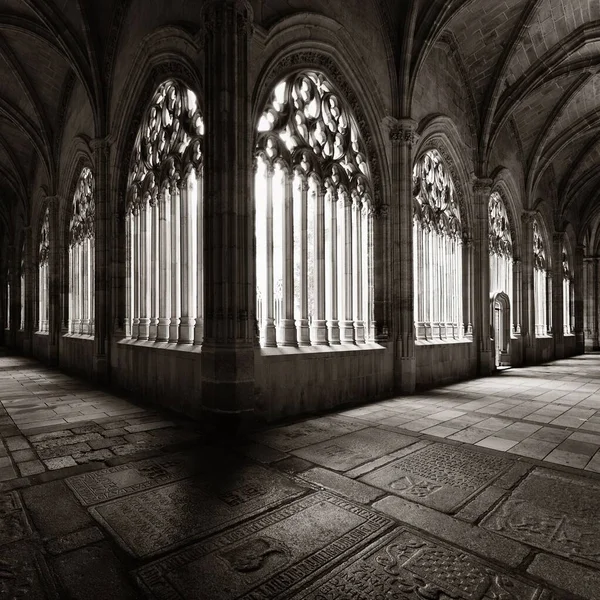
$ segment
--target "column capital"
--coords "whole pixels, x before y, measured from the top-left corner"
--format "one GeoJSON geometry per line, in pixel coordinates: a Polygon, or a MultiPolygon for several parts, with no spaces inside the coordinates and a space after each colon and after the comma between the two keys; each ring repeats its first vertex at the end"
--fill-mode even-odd
{"type": "Polygon", "coordinates": [[[553,234],[553,242],[556,243],[561,243],[564,239],[565,231],[562,231],[558,230],[560,231],[555,231],[553,234]]]}
{"type": "Polygon", "coordinates": [[[253,29],[254,14],[251,3],[247,0],[209,0],[202,8],[203,21],[205,34],[212,33],[220,33],[225,23],[226,10],[235,16],[237,29],[237,33],[246,33],[251,36],[253,29]]]}
{"type": "Polygon", "coordinates": [[[537,211],[526,209],[522,211],[521,219],[523,223],[523,224],[527,225],[531,224],[537,215],[537,211]]]}
{"type": "Polygon", "coordinates": [[[400,119],[391,119],[389,135],[392,143],[399,144],[405,144],[411,147],[416,145],[420,137],[416,132],[418,124],[415,120],[408,118],[402,118],[400,119]]]}
{"type": "Polygon", "coordinates": [[[487,196],[491,195],[491,188],[493,183],[492,179],[484,177],[474,177],[472,183],[472,189],[475,194],[481,194],[487,196]]]}

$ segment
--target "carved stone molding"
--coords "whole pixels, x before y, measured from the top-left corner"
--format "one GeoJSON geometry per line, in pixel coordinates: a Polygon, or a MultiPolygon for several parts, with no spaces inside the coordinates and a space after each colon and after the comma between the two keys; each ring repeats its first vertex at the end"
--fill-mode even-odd
{"type": "Polygon", "coordinates": [[[254,17],[252,5],[248,0],[210,0],[202,7],[203,17],[203,25],[204,35],[209,34],[220,34],[226,24],[227,19],[233,19],[231,24],[235,24],[238,34],[246,34],[251,37],[253,30],[253,25],[254,17]]]}
{"type": "Polygon", "coordinates": [[[390,141],[398,143],[404,143],[409,145],[409,147],[415,147],[420,137],[416,132],[417,126],[417,122],[411,119],[399,119],[390,128],[390,141]]]}

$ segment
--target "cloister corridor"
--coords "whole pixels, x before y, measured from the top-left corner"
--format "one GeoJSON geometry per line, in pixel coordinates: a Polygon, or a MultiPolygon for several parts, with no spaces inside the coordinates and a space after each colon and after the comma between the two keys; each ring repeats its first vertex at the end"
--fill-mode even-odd
{"type": "Polygon", "coordinates": [[[440,387],[421,393],[321,415],[217,441],[193,421],[119,397],[35,361],[2,353],[0,362],[0,598],[77,598],[114,600],[137,597],[207,599],[260,598],[397,598],[596,599],[600,597],[600,534],[596,511],[600,503],[600,354],[593,353],[532,367],[504,370],[495,375],[440,387]]]}

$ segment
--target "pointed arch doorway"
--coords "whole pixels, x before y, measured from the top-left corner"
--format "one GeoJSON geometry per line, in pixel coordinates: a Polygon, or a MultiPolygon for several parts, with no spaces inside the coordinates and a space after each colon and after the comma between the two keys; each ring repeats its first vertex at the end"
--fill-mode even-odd
{"type": "Polygon", "coordinates": [[[491,323],[492,323],[494,347],[494,363],[496,368],[510,366],[510,339],[511,327],[510,300],[507,294],[503,292],[499,292],[493,296],[491,303],[492,316],[491,323]]]}

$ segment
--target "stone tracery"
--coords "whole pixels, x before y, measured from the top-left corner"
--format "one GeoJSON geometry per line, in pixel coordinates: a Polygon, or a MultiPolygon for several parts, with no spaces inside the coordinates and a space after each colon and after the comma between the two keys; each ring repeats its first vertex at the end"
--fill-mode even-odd
{"type": "Polygon", "coordinates": [[[533,219],[533,249],[534,284],[535,324],[535,334],[538,336],[543,336],[548,334],[551,327],[551,323],[549,319],[550,313],[549,308],[551,304],[549,300],[548,276],[547,271],[548,267],[547,262],[546,246],[537,219],[533,219]]]}
{"type": "Polygon", "coordinates": [[[39,242],[38,257],[38,273],[39,295],[38,331],[45,333],[49,330],[48,323],[49,307],[48,294],[49,264],[50,245],[49,230],[50,226],[49,217],[49,208],[46,206],[41,225],[39,242]]]}

